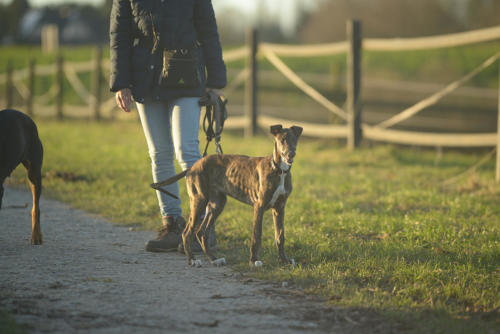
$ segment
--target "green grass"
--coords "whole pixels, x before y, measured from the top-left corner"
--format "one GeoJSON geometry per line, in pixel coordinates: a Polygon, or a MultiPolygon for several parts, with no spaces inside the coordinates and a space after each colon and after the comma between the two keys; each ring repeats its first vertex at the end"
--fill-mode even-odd
{"type": "MultiPolygon", "coordinates": [[[[28,66],[30,59],[34,59],[37,65],[45,65],[54,63],[57,56],[57,53],[43,53],[39,46],[27,46],[6,46],[0,47],[0,70],[1,74],[5,71],[5,67],[8,61],[11,61],[14,69],[20,69],[25,68],[28,66]]],[[[62,56],[69,61],[78,62],[84,62],[92,59],[93,51],[93,47],[89,46],[73,46],[71,47],[62,47],[61,52],[62,56]]],[[[103,48],[105,57],[109,58],[109,52],[108,48],[103,48]]]]}
{"type": "Polygon", "coordinates": [[[4,311],[0,311],[0,333],[5,334],[23,334],[27,332],[24,329],[17,325],[15,321],[9,314],[4,311]]]}
{"type": "MultiPolygon", "coordinates": [[[[462,172],[479,160],[486,152],[445,151],[441,158],[432,150],[423,150],[385,145],[367,146],[350,153],[336,142],[303,138],[299,145],[297,158],[293,168],[294,190],[288,202],[286,216],[286,251],[299,263],[297,268],[279,267],[273,239],[272,220],[269,211],[264,218],[262,258],[265,264],[262,270],[251,272],[256,277],[278,281],[288,281],[291,285],[325,297],[333,304],[344,307],[375,310],[392,322],[401,323],[405,331],[445,333],[486,333],[500,330],[500,185],[494,183],[494,160],[490,161],[474,173],[447,187],[442,182],[462,172]]],[[[44,176],[44,195],[65,201],[78,208],[103,215],[118,224],[139,226],[148,229],[159,228],[160,220],[155,195],[148,186],[151,181],[149,158],[140,125],[134,122],[106,123],[38,121],[39,131],[45,147],[44,176]]],[[[234,270],[249,272],[248,262],[252,215],[252,208],[230,199],[217,227],[221,250],[234,270]]],[[[267,135],[245,140],[237,134],[225,131],[222,143],[225,152],[253,155],[271,154],[272,141],[267,135]]],[[[25,172],[19,167],[9,182],[13,184],[25,183],[25,172]]],[[[182,180],[181,191],[184,212],[187,213],[187,197],[182,180]]]]}

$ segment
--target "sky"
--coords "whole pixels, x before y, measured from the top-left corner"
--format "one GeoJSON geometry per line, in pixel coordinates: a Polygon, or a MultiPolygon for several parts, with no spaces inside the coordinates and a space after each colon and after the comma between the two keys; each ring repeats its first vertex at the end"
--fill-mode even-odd
{"type": "MultiPolygon", "coordinates": [[[[317,1],[305,0],[259,0],[264,3],[270,15],[276,15],[279,19],[281,25],[285,31],[293,29],[295,18],[295,7],[298,2],[308,6],[317,1]]],[[[249,17],[253,17],[254,16],[259,5],[259,1],[255,0],[212,0],[216,12],[224,10],[224,8],[232,7],[237,9],[244,13],[248,13],[249,17]]],[[[28,0],[32,6],[41,6],[53,4],[59,4],[67,2],[98,5],[102,4],[103,0],[28,0]]],[[[0,0],[0,3],[6,4],[11,2],[13,0],[0,0]]]]}
{"type": "MultiPolygon", "coordinates": [[[[246,12],[254,13],[258,5],[259,1],[255,0],[247,1],[243,0],[211,0],[216,10],[226,7],[234,7],[246,12]]],[[[274,0],[265,2],[270,11],[276,13],[282,10],[286,15],[293,8],[295,1],[306,3],[310,2],[310,0],[274,0]]],[[[67,2],[85,3],[89,4],[100,5],[104,0],[28,0],[32,6],[42,6],[52,4],[59,4],[67,2]]],[[[11,2],[13,0],[0,0],[0,3],[6,4],[11,2]]]]}

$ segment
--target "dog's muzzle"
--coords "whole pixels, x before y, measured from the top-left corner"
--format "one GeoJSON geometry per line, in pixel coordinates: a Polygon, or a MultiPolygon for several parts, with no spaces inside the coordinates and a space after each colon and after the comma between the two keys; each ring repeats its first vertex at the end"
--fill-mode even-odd
{"type": "Polygon", "coordinates": [[[281,157],[282,162],[286,163],[287,165],[291,166],[294,160],[294,158],[296,154],[295,152],[291,152],[287,155],[282,154],[281,157]]]}

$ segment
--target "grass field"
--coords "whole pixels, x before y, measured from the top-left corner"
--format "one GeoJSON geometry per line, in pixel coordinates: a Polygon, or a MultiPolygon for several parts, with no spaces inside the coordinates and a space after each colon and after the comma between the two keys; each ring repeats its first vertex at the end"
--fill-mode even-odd
{"type": "MultiPolygon", "coordinates": [[[[480,159],[487,151],[464,152],[447,150],[440,156],[435,151],[382,145],[367,145],[355,152],[348,152],[337,142],[303,138],[299,145],[297,158],[293,168],[294,190],[288,202],[285,221],[287,253],[299,263],[297,268],[278,267],[270,213],[265,213],[262,257],[265,264],[262,270],[252,272],[256,277],[287,282],[292,286],[323,296],[332,304],[344,307],[375,310],[391,321],[399,323],[401,331],[445,333],[491,333],[500,331],[500,185],[494,183],[494,159],[473,173],[448,186],[442,185],[444,181],[461,173],[480,159]]],[[[39,131],[45,146],[44,177],[44,196],[62,200],[76,207],[103,215],[116,223],[148,229],[159,228],[160,220],[155,195],[148,186],[151,181],[149,158],[140,125],[135,122],[95,123],[79,122],[57,122],[38,120],[39,131]]],[[[252,208],[230,199],[216,226],[221,250],[234,270],[247,272],[252,215],[252,208]]],[[[225,131],[222,143],[225,152],[267,156],[272,150],[272,140],[263,134],[252,140],[241,138],[239,134],[225,131]]],[[[26,178],[23,168],[18,168],[9,182],[12,186],[23,186],[26,178]]],[[[182,180],[181,191],[184,209],[187,214],[187,199],[182,180]]]]}

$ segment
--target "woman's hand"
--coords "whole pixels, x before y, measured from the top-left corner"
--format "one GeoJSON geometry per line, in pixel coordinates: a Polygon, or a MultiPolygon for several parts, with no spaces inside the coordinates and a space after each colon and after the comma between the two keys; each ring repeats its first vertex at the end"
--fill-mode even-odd
{"type": "Polygon", "coordinates": [[[131,91],[129,88],[125,88],[116,92],[115,96],[117,104],[122,110],[126,112],[130,112],[131,111],[130,106],[132,102],[131,91]]]}
{"type": "Polygon", "coordinates": [[[224,95],[221,89],[207,87],[206,90],[207,93],[211,91],[219,97],[225,96],[224,95]]]}

